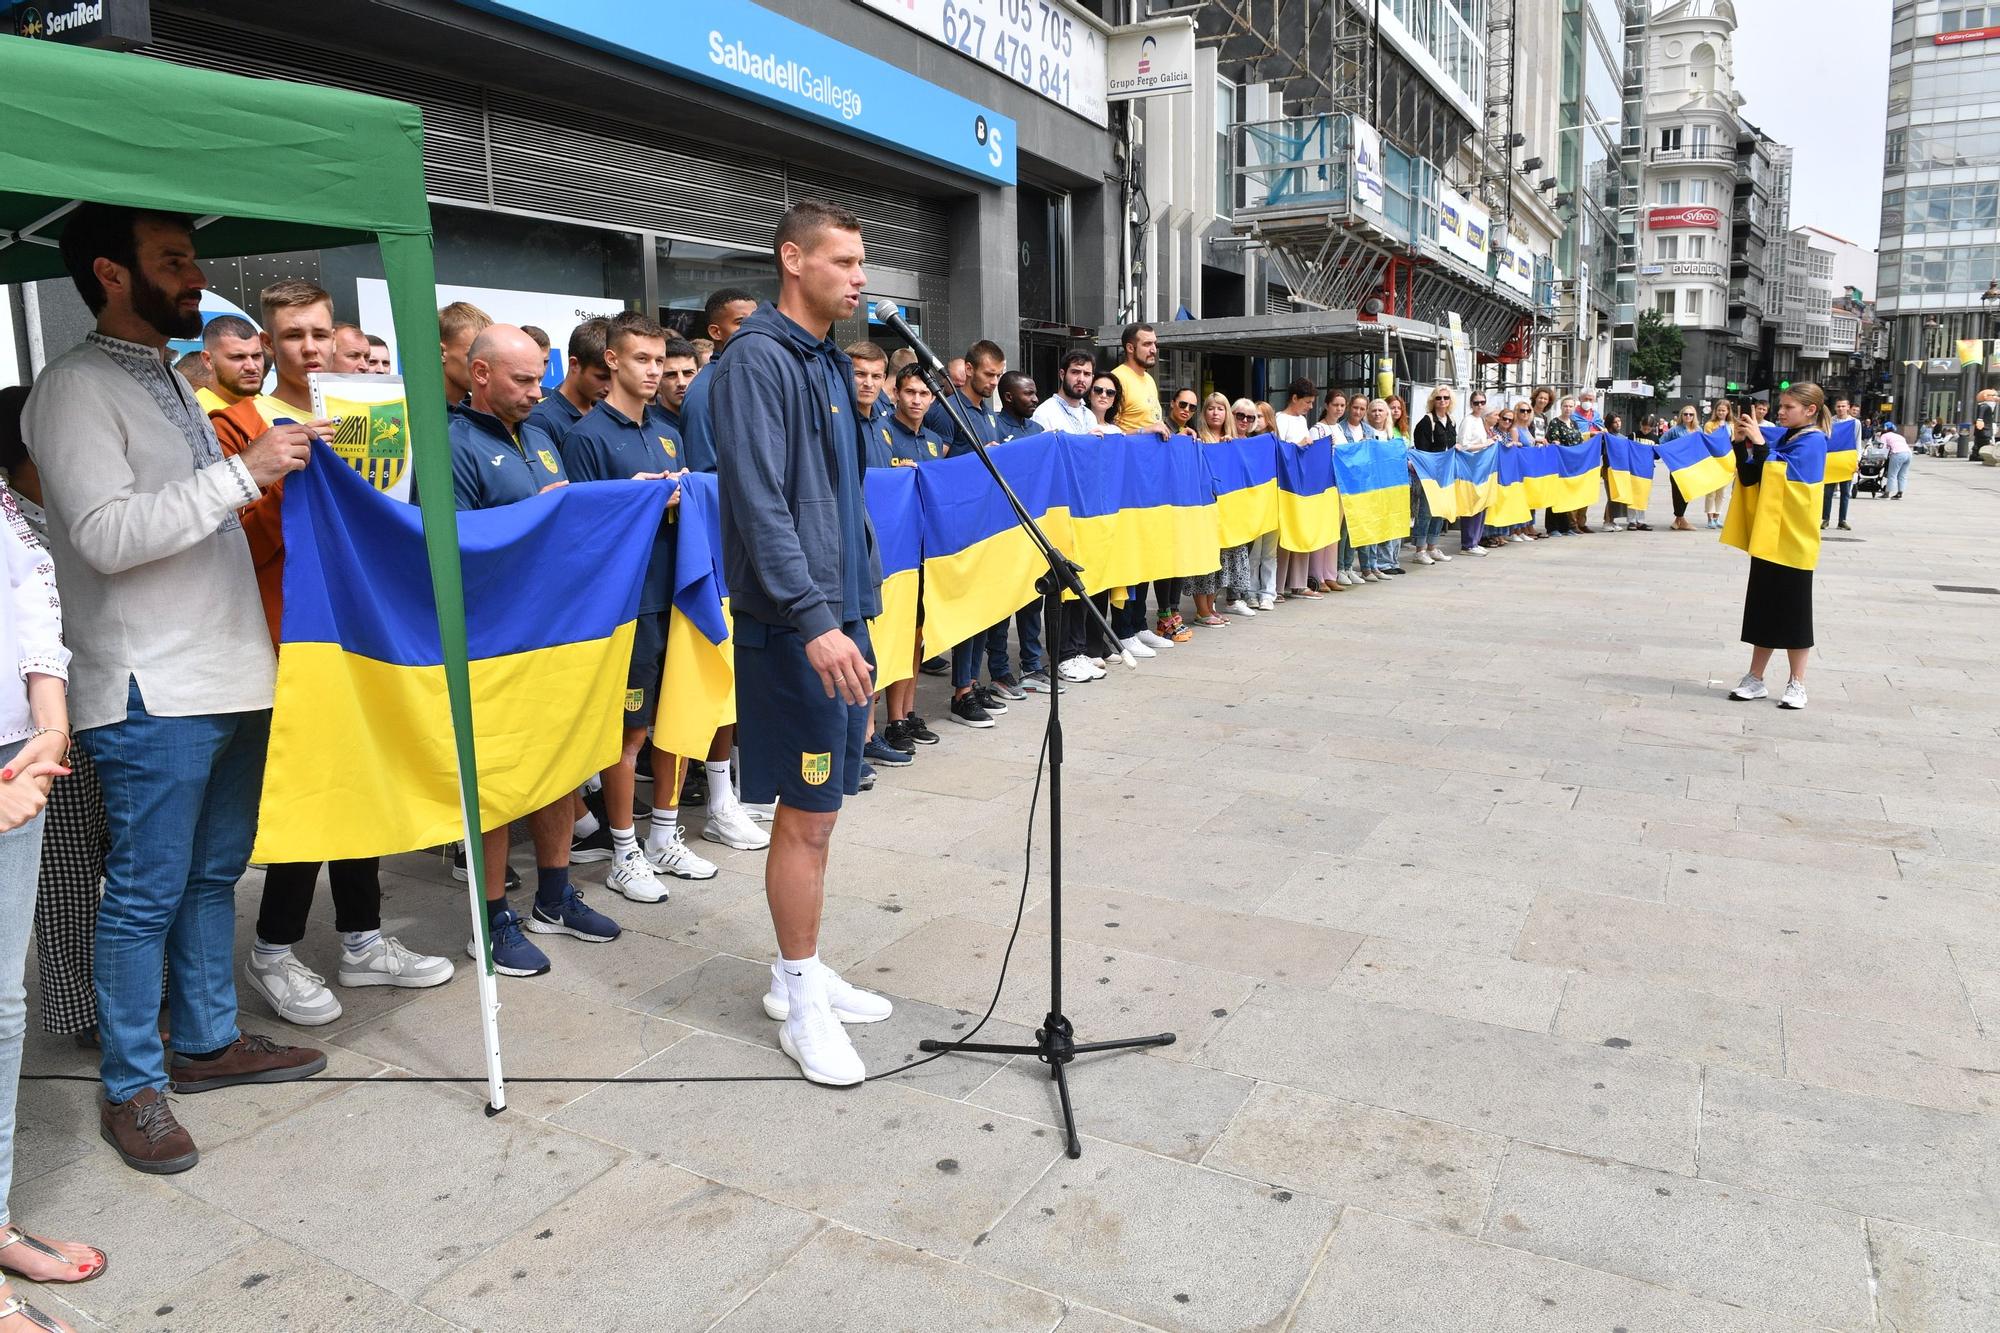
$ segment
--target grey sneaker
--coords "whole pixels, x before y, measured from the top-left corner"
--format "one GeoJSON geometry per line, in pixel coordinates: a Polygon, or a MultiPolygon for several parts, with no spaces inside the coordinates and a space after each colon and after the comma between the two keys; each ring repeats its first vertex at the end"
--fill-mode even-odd
{"type": "Polygon", "coordinates": [[[1769,693],[1765,681],[1760,677],[1747,673],[1737,687],[1730,692],[1729,698],[1738,701],[1747,701],[1767,698],[1769,693]]]}

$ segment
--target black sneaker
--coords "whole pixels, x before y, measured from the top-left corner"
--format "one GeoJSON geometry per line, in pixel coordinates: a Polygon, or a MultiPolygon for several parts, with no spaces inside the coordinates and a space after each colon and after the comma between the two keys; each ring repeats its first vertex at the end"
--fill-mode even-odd
{"type": "Polygon", "coordinates": [[[1025,700],[1026,694],[1015,679],[1009,675],[995,678],[986,688],[1007,702],[1025,700]]]}
{"type": "MultiPolygon", "coordinates": [[[[469,877],[466,860],[465,844],[458,842],[450,845],[451,878],[459,882],[467,882],[469,877]]],[[[505,892],[512,893],[518,891],[522,886],[522,881],[516,869],[510,864],[507,869],[505,880],[505,892]]]]}
{"type": "MultiPolygon", "coordinates": [[[[585,789],[584,796],[587,810],[598,818],[600,826],[608,824],[602,788],[585,789]]],[[[633,800],[633,814],[635,819],[649,818],[653,810],[652,804],[639,795],[635,789],[633,800]]]]}
{"type": "Polygon", "coordinates": [[[975,691],[951,700],[950,710],[953,721],[969,727],[981,729],[991,728],[994,724],[992,717],[982,705],[975,691]]]}
{"type": "Polygon", "coordinates": [[[608,827],[600,816],[598,827],[589,835],[580,837],[573,834],[570,858],[572,864],[590,863],[611,860],[615,852],[608,827]]]}
{"type": "Polygon", "coordinates": [[[709,787],[706,770],[701,762],[690,762],[681,788],[680,803],[681,807],[706,806],[709,796],[709,787]]]}
{"type": "Polygon", "coordinates": [[[635,779],[638,784],[649,786],[653,784],[654,779],[651,766],[651,760],[652,750],[650,746],[643,746],[635,762],[635,779]]]}
{"type": "Polygon", "coordinates": [[[921,716],[911,712],[903,721],[907,738],[918,745],[933,745],[938,743],[940,738],[936,733],[929,729],[921,716]]]}
{"type": "Polygon", "coordinates": [[[887,745],[905,755],[913,755],[916,743],[909,733],[909,727],[906,721],[900,719],[888,721],[880,737],[887,745]]]}
{"type": "Polygon", "coordinates": [[[1008,710],[1007,702],[991,686],[975,683],[972,689],[973,695],[988,714],[992,716],[1004,715],[1008,710]]]}
{"type": "Polygon", "coordinates": [[[950,664],[947,658],[941,655],[925,659],[919,668],[922,674],[934,676],[947,676],[950,672],[950,664]]]}

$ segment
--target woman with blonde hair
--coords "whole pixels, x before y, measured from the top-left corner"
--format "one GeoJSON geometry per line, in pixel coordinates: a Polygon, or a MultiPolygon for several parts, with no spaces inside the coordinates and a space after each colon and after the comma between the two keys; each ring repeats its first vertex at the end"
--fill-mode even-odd
{"type": "MultiPolygon", "coordinates": [[[[1432,389],[1426,404],[1426,414],[1417,424],[1410,441],[1417,452],[1448,453],[1456,448],[1458,440],[1457,427],[1450,415],[1455,396],[1447,385],[1432,389]]],[[[1452,560],[1436,545],[1446,522],[1433,514],[1426,494],[1413,465],[1410,471],[1414,512],[1412,538],[1418,563],[1428,565],[1452,560]]],[[[1392,398],[1390,402],[1393,416],[1400,399],[1392,398]]]]}
{"type": "MultiPolygon", "coordinates": [[[[1245,611],[1270,611],[1278,602],[1278,534],[1274,531],[1263,535],[1250,545],[1250,562],[1254,577],[1243,598],[1235,599],[1230,606],[1231,614],[1241,614],[1245,611]]],[[[1276,433],[1275,413],[1270,405],[1239,397],[1231,405],[1231,422],[1238,438],[1276,433]]]]}
{"type": "MultiPolygon", "coordinates": [[[[1243,590],[1251,579],[1248,544],[1225,548],[1220,554],[1220,566],[1216,571],[1184,579],[1183,590],[1191,597],[1196,613],[1194,624],[1209,627],[1224,627],[1230,622],[1216,611],[1216,596],[1230,590],[1243,590]]],[[[1229,399],[1218,391],[1206,395],[1191,424],[1196,439],[1205,444],[1220,442],[1235,438],[1231,425],[1229,399]]]]}
{"type": "Polygon", "coordinates": [[[1820,540],[1817,522],[1831,419],[1823,389],[1810,382],[1796,383],[1779,394],[1778,421],[1785,433],[1767,445],[1756,423],[1741,416],[1736,421],[1737,495],[1721,539],[1752,556],[1740,638],[1752,646],[1750,669],[1728,698],[1742,702],[1770,697],[1763,675],[1775,650],[1786,651],[1790,677],[1778,707],[1801,710],[1808,703],[1804,682],[1809,653],[1813,646],[1812,585],[1820,540]]]}

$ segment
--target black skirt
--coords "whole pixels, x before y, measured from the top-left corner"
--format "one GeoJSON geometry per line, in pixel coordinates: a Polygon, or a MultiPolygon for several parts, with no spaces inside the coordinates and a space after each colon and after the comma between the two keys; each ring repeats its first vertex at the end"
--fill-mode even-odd
{"type": "Polygon", "coordinates": [[[1744,609],[1741,639],[1752,646],[1773,649],[1800,649],[1814,646],[1812,608],[1813,571],[1776,564],[1752,556],[1744,609]]]}

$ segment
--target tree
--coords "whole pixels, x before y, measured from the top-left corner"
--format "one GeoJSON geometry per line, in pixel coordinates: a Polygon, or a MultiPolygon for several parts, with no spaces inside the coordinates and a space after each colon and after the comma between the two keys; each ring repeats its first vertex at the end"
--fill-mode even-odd
{"type": "Polygon", "coordinates": [[[1656,397],[1665,395],[1669,384],[1680,373],[1685,345],[1684,336],[1679,328],[1665,321],[1656,310],[1645,310],[1639,316],[1636,327],[1635,346],[1630,363],[1630,372],[1633,378],[1654,385],[1656,397]]]}

